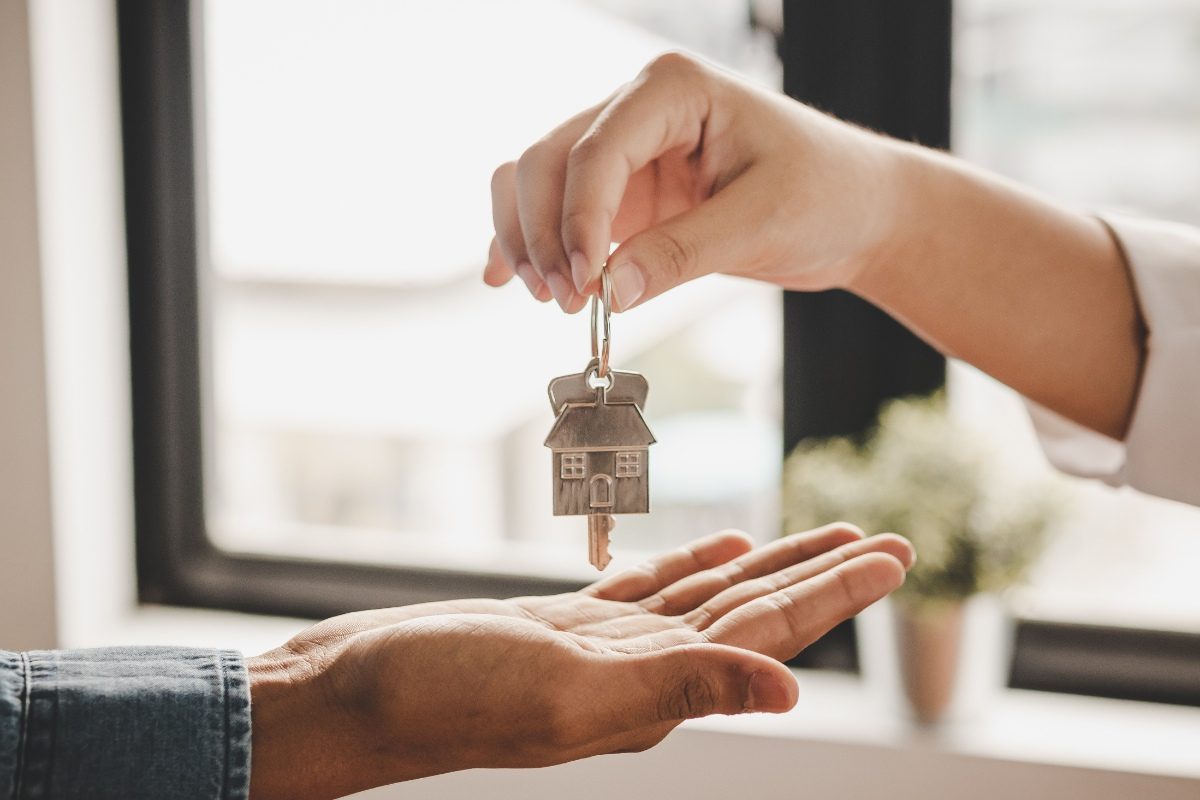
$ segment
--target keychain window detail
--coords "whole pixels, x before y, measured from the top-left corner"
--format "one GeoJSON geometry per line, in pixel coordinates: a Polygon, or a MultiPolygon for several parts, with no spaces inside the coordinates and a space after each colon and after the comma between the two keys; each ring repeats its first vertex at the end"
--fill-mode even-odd
{"type": "Polygon", "coordinates": [[[616,478],[637,478],[641,476],[641,452],[620,452],[617,454],[616,469],[616,478]]]}
{"type": "Polygon", "coordinates": [[[586,467],[584,454],[581,453],[577,454],[563,454],[562,457],[560,474],[562,479],[567,480],[580,480],[585,477],[586,467]]]}

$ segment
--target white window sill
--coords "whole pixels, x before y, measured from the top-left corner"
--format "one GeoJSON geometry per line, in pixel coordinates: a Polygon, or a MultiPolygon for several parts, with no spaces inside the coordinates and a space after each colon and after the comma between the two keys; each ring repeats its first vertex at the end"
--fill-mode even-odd
{"type": "Polygon", "coordinates": [[[995,760],[1147,775],[1172,776],[1196,781],[1193,797],[1200,797],[1200,709],[1195,708],[1012,689],[1001,690],[976,716],[925,729],[909,721],[897,699],[869,689],[856,677],[820,672],[800,672],[801,699],[796,708],[784,715],[714,718],[688,723],[697,730],[767,737],[783,740],[833,743],[887,749],[914,755],[942,754],[995,760]]]}
{"type": "MultiPolygon", "coordinates": [[[[735,792],[756,798],[789,797],[918,798],[970,796],[975,800],[1044,796],[1189,798],[1200,798],[1200,709],[1013,690],[1000,691],[975,717],[924,731],[908,722],[894,693],[857,678],[829,673],[801,671],[801,701],[789,714],[716,717],[688,722],[659,747],[643,754],[605,757],[537,771],[492,770],[457,773],[366,793],[363,798],[430,798],[519,797],[530,800],[570,797],[723,797],[735,792]]],[[[308,623],[300,620],[165,607],[142,607],[108,631],[97,630],[71,646],[134,643],[232,647],[254,654],[278,645],[308,623]]]]}

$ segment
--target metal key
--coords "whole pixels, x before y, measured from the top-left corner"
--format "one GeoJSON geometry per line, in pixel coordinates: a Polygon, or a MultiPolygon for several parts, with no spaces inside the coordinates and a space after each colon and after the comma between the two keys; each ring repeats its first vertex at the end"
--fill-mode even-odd
{"type": "Polygon", "coordinates": [[[588,515],[589,562],[600,571],[611,561],[608,548],[617,513],[645,513],[649,511],[648,448],[655,440],[641,412],[649,390],[645,378],[637,373],[613,371],[608,366],[610,343],[610,291],[606,272],[602,273],[602,298],[592,298],[593,357],[583,372],[553,379],[547,389],[557,419],[545,443],[552,451],[555,515],[588,515]],[[598,306],[603,302],[603,342],[598,338],[598,306]]]}
{"type": "Polygon", "coordinates": [[[590,514],[588,518],[588,535],[589,563],[600,571],[604,570],[611,561],[611,556],[609,552],[610,534],[615,524],[614,516],[607,514],[590,514]]]}

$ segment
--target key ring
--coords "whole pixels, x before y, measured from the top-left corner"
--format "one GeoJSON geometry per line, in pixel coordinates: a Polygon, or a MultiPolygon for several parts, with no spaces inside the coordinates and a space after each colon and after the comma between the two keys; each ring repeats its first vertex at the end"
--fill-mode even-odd
{"type": "Polygon", "coordinates": [[[590,310],[591,320],[591,333],[592,355],[593,359],[599,358],[599,365],[597,369],[597,377],[601,379],[606,378],[608,373],[611,339],[611,288],[606,265],[601,272],[601,291],[592,297],[590,310]],[[599,336],[600,325],[599,320],[601,303],[603,307],[603,336],[602,345],[599,336]]]}

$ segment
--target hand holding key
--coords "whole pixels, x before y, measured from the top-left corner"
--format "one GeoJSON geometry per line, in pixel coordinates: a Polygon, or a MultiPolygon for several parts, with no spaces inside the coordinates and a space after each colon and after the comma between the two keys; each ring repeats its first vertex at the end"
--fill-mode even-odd
{"type": "Polygon", "coordinates": [[[867,132],[680,53],[666,53],[605,100],[567,120],[493,173],[492,197],[495,232],[483,280],[497,287],[517,275],[542,302],[554,296],[569,313],[582,309],[606,263],[616,309],[624,311],[694,278],[717,272],[758,279],[792,290],[846,289],[879,307],[941,351],[972,364],[1041,406],[1116,440],[1126,437],[1147,355],[1146,329],[1129,267],[1109,227],[1083,208],[1059,203],[947,155],[867,132]]]}
{"type": "Polygon", "coordinates": [[[625,310],[687,281],[715,271],[752,277],[793,289],[844,287],[907,225],[913,184],[903,172],[904,147],[742,81],[727,72],[676,52],[657,57],[637,76],[600,103],[577,114],[535,142],[516,160],[499,166],[491,180],[495,234],[483,279],[498,286],[516,275],[539,301],[554,297],[566,311],[577,312],[596,289],[601,267],[608,261],[616,309],[625,310]]]}
{"type": "Polygon", "coordinates": [[[319,800],[389,783],[467,768],[545,766],[597,754],[643,750],[659,742],[684,719],[714,714],[787,711],[797,700],[796,678],[780,663],[899,586],[914,558],[910,544],[891,534],[865,538],[851,526],[836,524],[753,548],[748,536],[733,531],[713,535],[573,593],[552,596],[451,601],[347,614],[313,626],[279,649],[250,660],[254,765],[250,797],[255,799],[319,800]]]}

